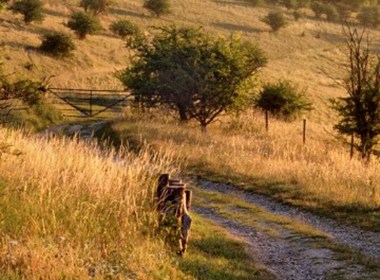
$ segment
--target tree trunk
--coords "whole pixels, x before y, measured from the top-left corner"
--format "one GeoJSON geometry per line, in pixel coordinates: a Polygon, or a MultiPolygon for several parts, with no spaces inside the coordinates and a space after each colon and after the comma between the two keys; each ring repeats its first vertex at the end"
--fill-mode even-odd
{"type": "Polygon", "coordinates": [[[186,109],[185,107],[179,104],[177,105],[180,121],[188,121],[188,119],[189,119],[187,114],[186,109]]]}

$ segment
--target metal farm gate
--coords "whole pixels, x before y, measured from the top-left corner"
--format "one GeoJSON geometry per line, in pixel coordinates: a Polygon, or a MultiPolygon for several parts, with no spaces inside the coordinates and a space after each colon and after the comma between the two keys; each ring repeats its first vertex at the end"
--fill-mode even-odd
{"type": "Polygon", "coordinates": [[[122,112],[122,108],[127,105],[129,101],[128,98],[132,96],[129,92],[121,90],[106,90],[84,89],[53,88],[49,88],[49,92],[53,95],[53,102],[62,112],[63,110],[65,116],[70,117],[94,117],[104,112],[115,113],[122,112]]]}

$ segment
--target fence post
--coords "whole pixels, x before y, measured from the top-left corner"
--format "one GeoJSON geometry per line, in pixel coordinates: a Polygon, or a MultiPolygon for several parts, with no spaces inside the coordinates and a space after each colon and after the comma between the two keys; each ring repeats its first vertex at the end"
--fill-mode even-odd
{"type": "Polygon", "coordinates": [[[92,108],[93,102],[93,92],[91,89],[90,94],[90,115],[92,118],[93,112],[92,108]]]}
{"type": "Polygon", "coordinates": [[[306,127],[307,123],[306,119],[303,119],[303,143],[305,146],[306,142],[306,127]]]}
{"type": "Polygon", "coordinates": [[[267,133],[269,129],[269,112],[267,109],[265,112],[265,126],[267,133]]]}
{"type": "Polygon", "coordinates": [[[351,136],[350,151],[350,159],[353,159],[354,153],[354,133],[352,133],[351,136]]]}

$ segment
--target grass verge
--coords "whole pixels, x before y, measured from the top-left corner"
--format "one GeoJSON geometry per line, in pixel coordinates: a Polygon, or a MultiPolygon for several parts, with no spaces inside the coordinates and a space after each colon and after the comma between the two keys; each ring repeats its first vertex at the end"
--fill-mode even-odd
{"type": "Polygon", "coordinates": [[[148,145],[159,151],[175,151],[176,156],[185,173],[202,177],[218,182],[231,183],[243,189],[268,195],[282,202],[304,208],[364,228],[380,231],[380,164],[374,160],[370,166],[366,166],[358,159],[350,160],[348,153],[342,145],[331,138],[327,138],[322,128],[315,128],[309,132],[307,145],[302,145],[302,133],[295,123],[272,122],[270,131],[266,133],[263,128],[262,121],[257,116],[245,115],[235,118],[224,118],[221,122],[211,127],[205,136],[192,124],[179,124],[161,115],[132,115],[123,120],[115,122],[112,127],[114,137],[134,148],[148,145]]]}

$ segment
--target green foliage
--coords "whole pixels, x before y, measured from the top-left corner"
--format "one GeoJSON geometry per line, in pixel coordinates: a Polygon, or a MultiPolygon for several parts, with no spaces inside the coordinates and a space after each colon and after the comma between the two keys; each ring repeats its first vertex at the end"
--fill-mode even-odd
{"type": "Polygon", "coordinates": [[[93,15],[97,15],[101,13],[106,13],[109,8],[113,3],[113,1],[111,0],[81,0],[79,5],[84,8],[85,11],[91,11],[95,14],[93,15]]]}
{"type": "Polygon", "coordinates": [[[80,39],[85,39],[85,37],[89,34],[93,34],[100,30],[102,28],[99,21],[94,17],[84,12],[75,12],[71,17],[67,24],[67,26],[75,32],[80,39]]]}
{"type": "Polygon", "coordinates": [[[283,118],[286,120],[292,120],[298,115],[303,112],[312,110],[311,104],[305,100],[304,92],[299,90],[298,88],[289,81],[284,80],[276,83],[269,83],[264,85],[263,89],[258,96],[255,101],[255,106],[263,110],[264,111],[268,111],[275,116],[283,118]]]}
{"type": "Polygon", "coordinates": [[[36,81],[28,79],[18,79],[14,81],[10,81],[8,75],[3,74],[1,67],[0,70],[0,123],[8,122],[12,122],[14,116],[19,117],[22,115],[21,111],[17,111],[17,114],[13,113],[13,109],[15,105],[19,104],[20,102],[28,107],[27,111],[28,110],[39,107],[42,103],[43,94],[46,90],[46,89],[41,81],[36,81]]]}
{"type": "Polygon", "coordinates": [[[316,1],[315,1],[311,3],[310,7],[315,14],[315,17],[319,19],[320,19],[323,14],[325,11],[325,5],[323,3],[316,1]]]}
{"type": "Polygon", "coordinates": [[[165,14],[169,14],[171,12],[169,0],[146,0],[144,4],[144,8],[148,9],[150,11],[158,17],[165,14]]]}
{"type": "Polygon", "coordinates": [[[119,20],[114,22],[113,22],[110,27],[110,30],[115,34],[122,38],[124,38],[134,36],[140,33],[140,31],[137,25],[134,24],[128,20],[119,20]]]}
{"type": "Polygon", "coordinates": [[[40,0],[16,0],[11,7],[11,10],[15,13],[19,13],[23,15],[25,24],[28,24],[34,21],[39,22],[43,21],[44,17],[43,11],[42,10],[43,6],[43,2],[40,0]]]}
{"type": "Polygon", "coordinates": [[[261,50],[247,42],[243,42],[240,38],[233,37],[228,40],[221,38],[214,38],[194,28],[177,28],[173,25],[159,28],[160,33],[156,35],[152,42],[147,42],[136,48],[138,56],[134,61],[132,66],[119,73],[118,77],[127,88],[131,89],[137,102],[141,103],[145,106],[159,106],[178,113],[181,120],[196,119],[204,130],[220,113],[233,109],[237,109],[247,104],[252,95],[256,71],[266,63],[266,58],[261,50]]]}
{"type": "Polygon", "coordinates": [[[369,52],[370,46],[369,42],[365,40],[365,32],[350,27],[346,27],[345,31],[347,39],[349,73],[344,85],[348,96],[333,100],[333,108],[338,112],[340,119],[335,128],[340,133],[344,135],[356,135],[359,139],[359,144],[354,146],[361,154],[363,159],[368,162],[380,135],[380,57],[373,55],[369,52]]]}
{"type": "Polygon", "coordinates": [[[308,7],[310,4],[310,0],[283,0],[282,3],[287,9],[294,9],[296,10],[301,8],[308,7]]]}
{"type": "Polygon", "coordinates": [[[46,53],[55,57],[61,58],[70,56],[75,48],[75,46],[70,36],[64,33],[58,32],[55,32],[44,35],[42,39],[42,42],[39,48],[42,52],[46,53]]]}
{"type": "Polygon", "coordinates": [[[279,11],[271,11],[273,12],[269,12],[268,14],[262,21],[269,25],[272,29],[275,32],[284,27],[288,24],[283,12],[279,11]]]}
{"type": "Polygon", "coordinates": [[[263,6],[266,4],[265,0],[249,0],[246,2],[249,2],[252,6],[256,7],[263,6]]]}
{"type": "Polygon", "coordinates": [[[328,4],[324,6],[324,12],[328,21],[335,22],[339,20],[340,18],[338,11],[335,5],[331,4],[328,4]]]}
{"type": "Polygon", "coordinates": [[[301,12],[297,10],[296,9],[293,13],[293,16],[296,21],[297,21],[305,16],[304,15],[302,12],[301,12]]]}
{"type": "Polygon", "coordinates": [[[368,26],[377,27],[380,23],[380,7],[378,6],[369,6],[367,7],[362,7],[357,17],[361,24],[368,26]]]}

